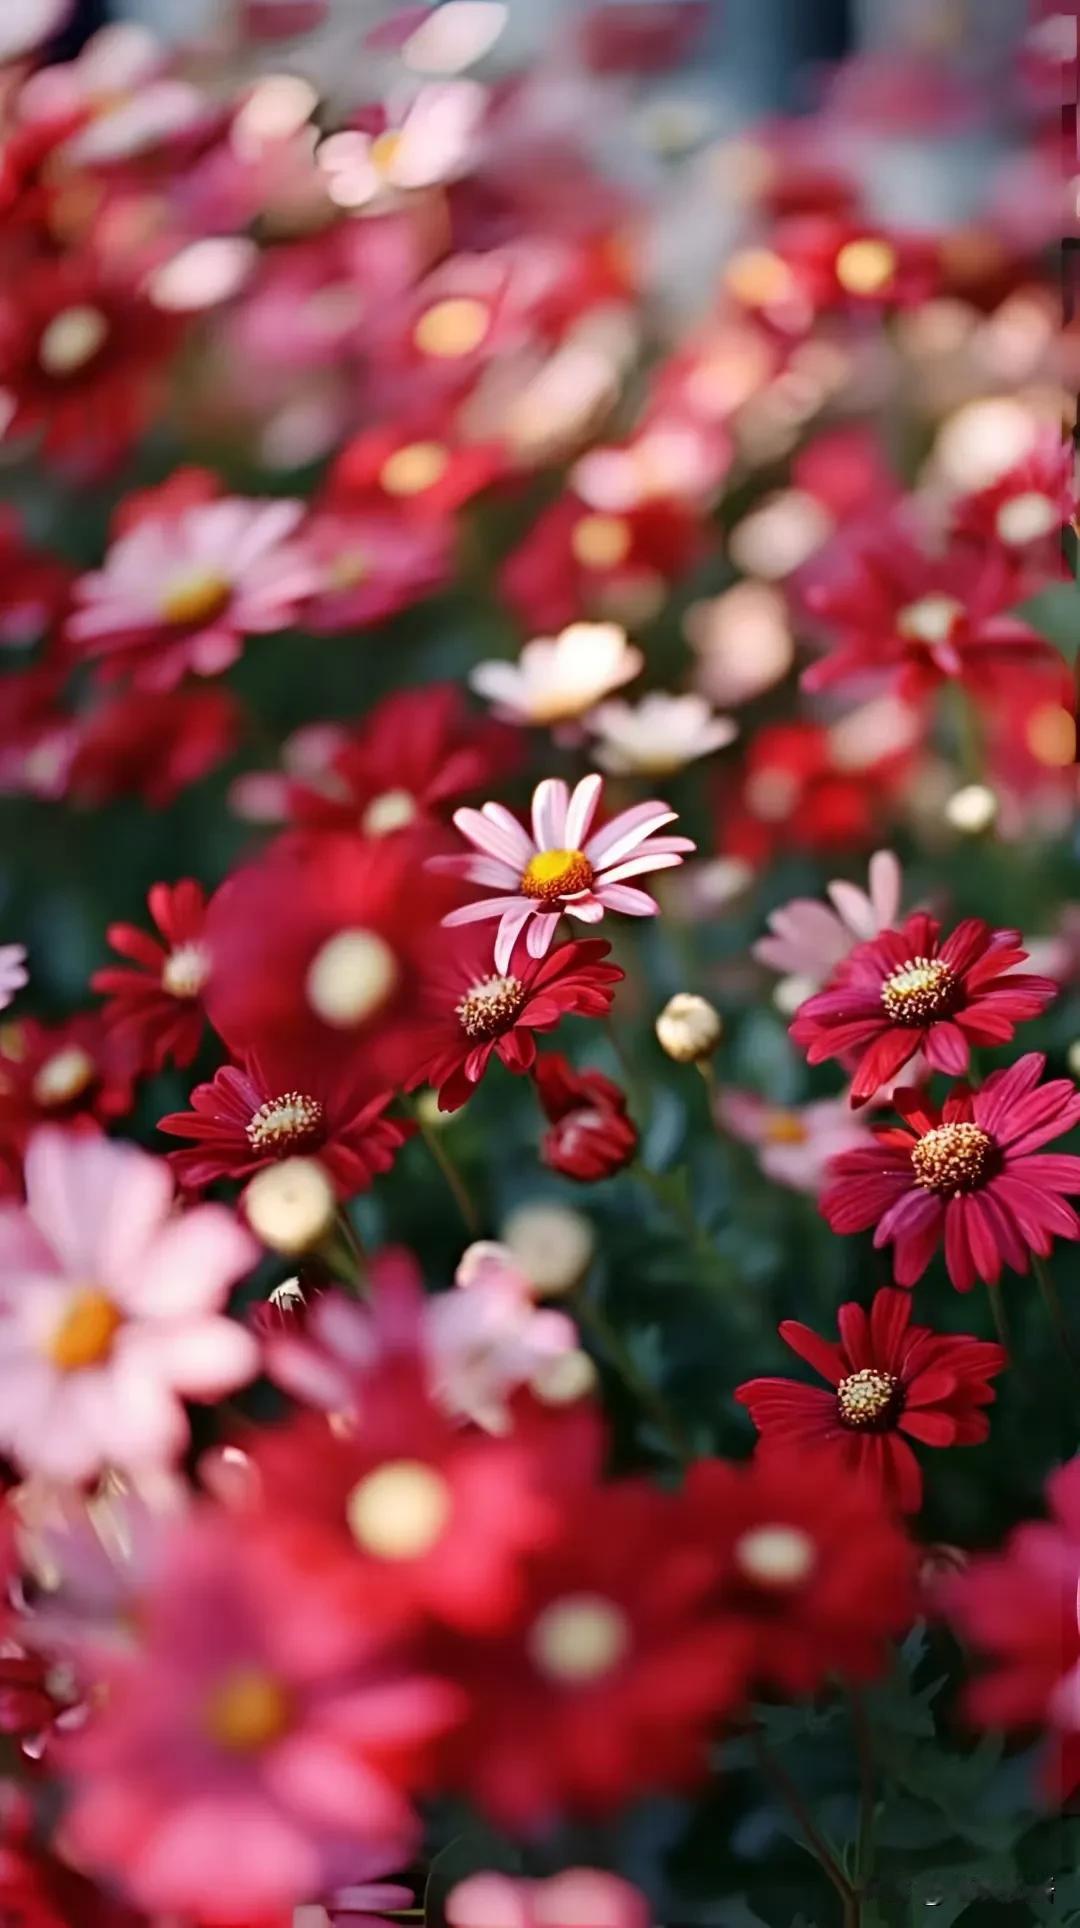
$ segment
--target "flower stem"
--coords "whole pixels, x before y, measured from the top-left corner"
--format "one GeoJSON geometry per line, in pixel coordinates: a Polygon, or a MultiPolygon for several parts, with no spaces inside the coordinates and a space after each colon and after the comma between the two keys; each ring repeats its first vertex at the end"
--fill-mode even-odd
{"type": "Polygon", "coordinates": [[[671,1411],[659,1390],[642,1373],[624,1340],[594,1300],[579,1292],[572,1301],[580,1324],[586,1327],[606,1355],[610,1364],[637,1403],[650,1417],[680,1463],[685,1466],[695,1458],[693,1448],[676,1415],[671,1411]]]}
{"type": "Polygon", "coordinates": [[[998,1341],[1009,1355],[1010,1361],[1014,1362],[1014,1352],[1000,1284],[1000,1280],[992,1283],[987,1282],[987,1292],[998,1341]]]}
{"type": "Polygon", "coordinates": [[[669,1197],[655,1172],[651,1171],[640,1159],[635,1161],[631,1169],[634,1174],[646,1187],[668,1217],[676,1220],[691,1245],[696,1245],[699,1237],[699,1230],[690,1207],[677,1198],[669,1197]]]}
{"type": "Polygon", "coordinates": [[[1031,1268],[1047,1311],[1053,1333],[1075,1376],[1080,1377],[1080,1361],[1054,1281],[1045,1260],[1031,1252],[1031,1268]]]}
{"type": "Polygon", "coordinates": [[[797,1822],[808,1850],[818,1862],[843,1902],[843,1928],[859,1928],[861,1909],[858,1891],[849,1880],[826,1839],[821,1833],[798,1788],[782,1764],[771,1754],[759,1729],[752,1729],[750,1736],[762,1775],[773,1787],[797,1822]]]}
{"type": "Polygon", "coordinates": [[[860,1788],[859,1819],[855,1866],[856,1878],[862,1884],[866,1883],[872,1871],[874,1855],[874,1823],[876,1802],[874,1765],[871,1730],[864,1701],[857,1688],[849,1686],[852,1726],[858,1763],[860,1788]]]}
{"type": "Polygon", "coordinates": [[[478,1238],[480,1227],[479,1214],[463,1177],[442,1142],[439,1133],[428,1123],[417,1108],[414,1113],[420,1134],[456,1203],[465,1228],[472,1240],[478,1238]]]}

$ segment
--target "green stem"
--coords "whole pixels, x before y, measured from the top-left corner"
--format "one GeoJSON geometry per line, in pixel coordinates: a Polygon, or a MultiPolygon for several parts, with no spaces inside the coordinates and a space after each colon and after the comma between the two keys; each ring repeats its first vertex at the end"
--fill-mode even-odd
{"type": "Polygon", "coordinates": [[[1011,1363],[1015,1363],[1014,1352],[1001,1289],[1000,1281],[987,1282],[987,1291],[998,1341],[1008,1354],[1011,1363]]]}
{"type": "Polygon", "coordinates": [[[699,1228],[689,1207],[668,1197],[655,1174],[638,1159],[631,1168],[634,1174],[648,1189],[667,1216],[677,1222],[691,1245],[696,1245],[699,1237],[699,1228]]]}
{"type": "Polygon", "coordinates": [[[675,1457],[685,1466],[694,1458],[693,1448],[677,1417],[669,1408],[661,1393],[641,1372],[624,1340],[607,1317],[594,1301],[579,1292],[572,1301],[580,1324],[587,1328],[636,1402],[648,1414],[667,1441],[675,1457]]]}
{"type": "Polygon", "coordinates": [[[860,1799],[855,1869],[858,1883],[864,1887],[872,1872],[874,1856],[875,1776],[871,1730],[864,1701],[858,1690],[853,1685],[849,1690],[853,1732],[859,1771],[860,1799]]]}
{"type": "Polygon", "coordinates": [[[1075,1376],[1080,1377],[1080,1361],[1054,1281],[1045,1260],[1032,1252],[1031,1256],[1031,1268],[1047,1311],[1053,1333],[1075,1376]]]}
{"type": "Polygon", "coordinates": [[[442,1142],[439,1132],[426,1121],[417,1108],[414,1113],[420,1133],[434,1162],[441,1173],[454,1199],[469,1237],[474,1240],[479,1236],[480,1224],[479,1214],[463,1177],[442,1142]]]}
{"type": "Polygon", "coordinates": [[[827,1841],[818,1828],[798,1788],[784,1767],[769,1751],[759,1730],[753,1729],[751,1739],[762,1775],[773,1787],[797,1822],[808,1850],[818,1862],[843,1902],[843,1928],[859,1928],[861,1908],[858,1892],[849,1880],[827,1841]]]}

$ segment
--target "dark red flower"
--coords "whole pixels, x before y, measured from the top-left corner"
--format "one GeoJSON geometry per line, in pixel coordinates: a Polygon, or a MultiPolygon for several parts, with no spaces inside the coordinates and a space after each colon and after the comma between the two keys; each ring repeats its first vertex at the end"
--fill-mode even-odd
{"type": "Polygon", "coordinates": [[[454,1111],[466,1102],[483,1076],[494,1053],[511,1072],[528,1072],[536,1061],[535,1033],[550,1031],[567,1015],[604,1017],[610,1009],[615,987],[625,974],[606,961],[611,947],[597,939],[563,944],[539,961],[529,956],[520,938],[506,974],[494,972],[490,934],[469,925],[445,933],[426,968],[420,1015],[413,1036],[415,1067],[406,1081],[409,1089],[425,1082],[438,1090],[440,1110],[454,1111]]]}
{"type": "Polygon", "coordinates": [[[77,720],[75,746],[67,778],[67,793],[80,803],[97,804],[125,795],[139,796],[152,808],[161,808],[224,761],[235,748],[240,735],[242,714],[234,696],[224,688],[185,688],[164,692],[130,690],[105,696],[93,711],[77,720]]]}
{"type": "Polygon", "coordinates": [[[29,544],[26,540],[20,519],[14,510],[0,505],[0,646],[20,648],[38,642],[60,622],[68,601],[72,571],[56,557],[29,544]]]}
{"type": "Polygon", "coordinates": [[[880,1495],[815,1450],[778,1450],[741,1465],[703,1459],[690,1468],[680,1499],[682,1540],[705,1547],[715,1563],[711,1605],[728,1642],[730,1677],[729,1707],[765,1690],[795,1697],[814,1693],[832,1674],[863,1681],[880,1675],[889,1664],[889,1640],[908,1626],[916,1607],[915,1552],[900,1527],[881,1506],[880,1495]]]}
{"type": "Polygon", "coordinates": [[[109,1032],[100,1012],[84,1012],[52,1026],[30,1018],[6,1026],[0,1040],[0,1149],[19,1162],[27,1140],[34,1127],[45,1122],[90,1130],[125,1115],[130,1108],[135,1065],[130,1043],[109,1032]]]}
{"type": "Polygon", "coordinates": [[[577,1070],[559,1053],[546,1053],[537,1059],[533,1073],[543,1109],[552,1126],[541,1142],[541,1160],[552,1169],[577,1181],[590,1182],[611,1176],[630,1162],[636,1154],[638,1138],[635,1126],[627,1115],[625,1095],[615,1083],[594,1070],[577,1070]]]}
{"type": "Polygon", "coordinates": [[[507,559],[500,576],[501,590],[517,616],[531,631],[555,632],[584,616],[642,620],[657,611],[668,585],[698,558],[703,546],[702,517],[678,502],[653,498],[621,514],[599,513],[579,498],[568,493],[535,519],[526,537],[507,559]]]}
{"type": "Polygon", "coordinates": [[[875,1227],[874,1246],[895,1245],[894,1274],[900,1286],[914,1286],[942,1241],[950,1278],[959,1291],[971,1290],[977,1277],[995,1283],[1004,1265],[1026,1274],[1030,1252],[1046,1258],[1055,1238],[1080,1239],[1080,1219],[1065,1198],[1080,1191],[1080,1156],[1044,1153],[1040,1147],[1080,1124],[1080,1091],[1066,1078],[1039,1084],[1046,1060],[1033,1052],[990,1076],[978,1092],[957,1085],[939,1112],[922,1092],[900,1090],[892,1098],[907,1128],[877,1131],[875,1146],[841,1154],[831,1162],[831,1182],[821,1198],[821,1210],[835,1232],[852,1233],[875,1227]]]}
{"type": "Polygon", "coordinates": [[[835,1058],[858,1060],[850,1091],[853,1105],[864,1103],[921,1049],[931,1069],[953,1075],[966,1071],[972,1046],[994,1046],[1011,1040],[1017,1024],[1039,1015],[1059,992],[1053,979],[1015,971],[1028,955],[1020,946],[1018,930],[994,929],[981,919],[965,919],[942,941],[940,922],[924,912],[914,912],[899,930],[887,930],[857,947],[844,960],[825,989],[803,1002],[789,1031],[813,1065],[835,1058]]]}
{"type": "Polygon", "coordinates": [[[749,1410],[765,1450],[819,1446],[869,1483],[887,1502],[914,1513],[922,1503],[922,1475],[908,1438],[933,1446],[976,1444],[988,1437],[989,1423],[982,1409],[995,1398],[988,1382],[1008,1364],[1002,1347],[965,1335],[941,1334],[911,1323],[911,1295],[888,1287],[877,1291],[868,1315],[856,1302],[839,1308],[839,1344],[829,1342],[798,1321],[784,1320],[778,1329],[786,1344],[829,1382],[829,1392],[778,1376],[753,1379],[736,1388],[735,1398],[749,1410]]]}
{"type": "Polygon", "coordinates": [[[171,1113],[159,1120],[159,1130],[192,1142],[190,1147],[170,1154],[170,1161],[185,1187],[202,1187],[220,1178],[243,1178],[275,1160],[296,1155],[316,1157],[344,1199],[370,1187],[375,1176],[390,1169],[401,1145],[414,1133],[413,1124],[384,1116],[394,1094],[374,1091],[363,1055],[324,1050],[299,1052],[269,1043],[244,1063],[220,1067],[211,1082],[194,1087],[190,1099],[191,1110],[171,1113]]]}
{"type": "Polygon", "coordinates": [[[1025,1731],[1045,1727],[1050,1743],[1044,1760],[1044,1777],[1051,1792],[1062,1800],[1080,1784],[1080,1593],[1080,1456],[1052,1473],[1045,1489],[1052,1518],[1021,1523],[999,1552],[979,1557],[939,1590],[940,1602],[964,1639],[986,1658],[987,1668],[968,1688],[968,1715],[979,1727],[1025,1731]]]}
{"type": "Polygon", "coordinates": [[[90,986],[109,1000],[104,1014],[111,1029],[131,1039],[143,1069],[158,1072],[169,1060],[182,1067],[193,1062],[206,1025],[201,996],[209,968],[209,957],[202,940],[205,917],[205,897],[199,884],[186,878],[175,885],[155,884],[148,894],[148,909],[163,942],[137,927],[123,923],[110,925],[107,934],[110,945],[137,968],[107,967],[94,973],[90,986]]]}
{"type": "Polygon", "coordinates": [[[304,555],[317,580],[304,619],[307,626],[321,634],[370,627],[426,598],[449,582],[453,569],[453,526],[449,521],[414,517],[394,504],[330,504],[315,508],[304,530],[304,555]]]}
{"type": "Polygon", "coordinates": [[[1077,511],[1074,446],[1049,425],[1040,435],[1030,452],[988,487],[959,499],[953,510],[953,534],[1005,550],[1026,563],[1034,563],[1059,577],[1064,571],[1062,535],[1077,511]]]}
{"type": "Polygon", "coordinates": [[[804,598],[829,635],[832,647],[802,675],[803,688],[815,692],[870,679],[886,680],[904,699],[917,700],[949,679],[967,684],[976,700],[988,685],[1007,687],[1010,676],[1052,656],[1050,647],[1027,622],[1009,613],[1022,594],[1014,559],[1000,548],[988,553],[960,546],[938,559],[894,532],[887,541],[874,539],[851,554],[848,573],[832,581],[812,584],[804,598]]]}
{"type": "Polygon", "coordinates": [[[754,248],[736,253],[731,259],[725,277],[727,293],[783,336],[805,336],[822,314],[851,309],[896,310],[920,305],[939,287],[942,271],[940,246],[933,237],[873,226],[830,204],[843,199],[842,187],[827,173],[824,204],[787,215],[773,230],[767,249],[754,248]]]}
{"type": "Polygon", "coordinates": [[[451,415],[444,413],[420,423],[388,423],[363,431],[345,445],[330,471],[327,499],[338,507],[354,503],[397,507],[411,515],[420,514],[445,519],[504,474],[508,458],[501,444],[493,442],[463,442],[455,438],[451,415]]]}
{"type": "Polygon", "coordinates": [[[793,848],[832,853],[870,846],[909,768],[918,735],[912,715],[912,730],[904,741],[877,749],[869,736],[858,747],[858,757],[849,754],[854,742],[849,731],[846,741],[825,726],[804,720],[767,726],[756,731],[734,780],[725,771],[718,786],[718,833],[724,853],[763,868],[779,851],[793,848]]]}

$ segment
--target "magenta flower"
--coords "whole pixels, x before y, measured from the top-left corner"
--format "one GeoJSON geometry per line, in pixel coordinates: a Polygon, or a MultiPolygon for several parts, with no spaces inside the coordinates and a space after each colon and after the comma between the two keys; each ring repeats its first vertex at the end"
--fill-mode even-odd
{"type": "Polygon", "coordinates": [[[259,1250],[231,1212],[215,1203],[176,1215],[170,1168],[133,1146],[45,1126],[33,1135],[25,1158],[26,1205],[0,1208],[0,1449],[29,1471],[71,1481],[89,1478],[108,1465],[140,1470],[176,1460],[189,1440],[182,1398],[214,1400],[253,1377],[258,1359],[257,1343],[245,1328],[221,1314],[231,1286],[253,1266],[259,1250]]]}
{"type": "Polygon", "coordinates": [[[0,1010],[5,1009],[11,1002],[17,991],[28,983],[25,948],[19,944],[0,945],[0,1010]]]}
{"type": "Polygon", "coordinates": [[[632,916],[654,916],[659,908],[649,894],[626,883],[632,876],[676,866],[695,845],[686,837],[654,835],[677,816],[663,801],[647,801],[619,814],[595,833],[589,835],[603,790],[603,778],[594,774],[581,779],[571,794],[562,779],[545,778],[534,791],[530,834],[507,809],[495,802],[455,811],[454,822],[477,854],[431,860],[432,865],[499,893],[451,912],[443,921],[449,925],[499,919],[493,961],[497,972],[506,972],[518,934],[528,925],[526,948],[533,958],[546,955],[563,913],[588,923],[598,923],[608,909],[632,916]]]}
{"type": "Polygon", "coordinates": [[[871,857],[866,891],[845,880],[834,880],[826,886],[831,907],[815,899],[795,898],[772,912],[767,919],[770,933],[752,945],[752,954],[762,963],[783,974],[822,984],[859,942],[864,942],[895,925],[901,908],[902,872],[894,853],[881,849],[871,857]]]}

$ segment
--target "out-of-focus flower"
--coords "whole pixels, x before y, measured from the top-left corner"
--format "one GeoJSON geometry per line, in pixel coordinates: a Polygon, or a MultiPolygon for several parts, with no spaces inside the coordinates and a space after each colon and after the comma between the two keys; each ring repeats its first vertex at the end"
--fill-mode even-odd
{"type": "Polygon", "coordinates": [[[625,882],[629,877],[678,865],[694,845],[687,837],[654,835],[677,816],[663,802],[646,802],[622,812],[598,831],[589,834],[603,791],[603,778],[594,775],[583,778],[571,794],[562,779],[545,778],[534,792],[530,836],[506,808],[491,801],[478,810],[455,811],[454,822],[478,854],[460,858],[433,859],[432,863],[501,894],[450,912],[443,922],[454,925],[499,918],[494,955],[496,971],[507,972],[517,937],[527,925],[526,945],[531,956],[543,956],[550,947],[563,913],[590,923],[599,922],[608,909],[632,916],[654,916],[658,909],[652,897],[625,882]]]}
{"type": "Polygon", "coordinates": [[[632,622],[646,620],[657,612],[670,582],[688,568],[702,548],[701,517],[675,501],[651,501],[619,515],[598,511],[577,497],[567,496],[540,515],[519,547],[510,555],[501,573],[502,590],[519,620],[533,629],[556,631],[584,615],[632,622]]]}
{"type": "Polygon", "coordinates": [[[475,930],[466,929],[438,945],[425,969],[420,1011],[413,1037],[416,1064],[407,1081],[409,1089],[425,1082],[439,1091],[439,1110],[454,1111],[468,1099],[486,1071],[493,1054],[512,1072],[528,1072],[536,1058],[535,1033],[553,1030],[565,1016],[604,1017],[608,1012],[623,971],[606,962],[610,947],[594,940],[564,944],[541,960],[531,958],[519,936],[504,973],[495,970],[490,938],[475,930]]]}
{"type": "Polygon", "coordinates": [[[22,944],[0,944],[0,1010],[4,1009],[11,1003],[17,992],[29,982],[29,974],[26,968],[26,950],[22,944]]]}
{"type": "Polygon", "coordinates": [[[0,647],[21,648],[39,641],[55,627],[67,606],[72,572],[58,558],[27,543],[20,520],[13,510],[0,506],[0,647]]]}
{"type": "Polygon", "coordinates": [[[1027,958],[1017,931],[995,930],[981,919],[966,919],[942,940],[940,922],[923,912],[913,913],[899,929],[888,929],[852,950],[824,989],[802,1004],[789,1032],[814,1064],[851,1053],[859,1057],[851,1088],[852,1103],[864,1103],[921,1049],[931,1069],[955,1075],[967,1070],[972,1046],[1001,1044],[1012,1037],[1017,1024],[1039,1015],[1059,992],[1055,981],[1015,970],[1027,958]]]}
{"type": "Polygon", "coordinates": [[[777,1105],[755,1093],[722,1085],[716,1097],[716,1113],[720,1124],[737,1138],[755,1148],[762,1171],[776,1183],[816,1196],[826,1182],[830,1161],[840,1153],[867,1143],[867,1128],[844,1100],[827,1099],[796,1107],[777,1105]]]}
{"type": "Polygon", "coordinates": [[[841,213],[823,211],[796,215],[778,224],[767,247],[743,249],[730,258],[725,271],[725,287],[730,296],[784,335],[806,334],[820,314],[846,308],[900,309],[918,306],[933,293],[941,275],[938,247],[932,238],[860,225],[841,213]]]}
{"type": "Polygon", "coordinates": [[[737,726],[727,717],[715,716],[707,699],[693,692],[682,694],[655,692],[641,697],[636,706],[624,701],[602,702],[587,722],[595,737],[593,752],[598,763],[611,774],[667,776],[731,743],[737,734],[737,726]]]}
{"type": "Polygon", "coordinates": [[[230,1212],[211,1204],[174,1218],[172,1181],[166,1165],[131,1146],[44,1129],[30,1141],[25,1160],[27,1206],[0,1210],[8,1294],[0,1311],[1,1436],[6,1450],[24,1467],[68,1479],[86,1478],[108,1464],[138,1468],[174,1459],[189,1437],[181,1397],[215,1399],[251,1377],[258,1361],[255,1342],[241,1326],[220,1315],[230,1288],[254,1263],[256,1248],[230,1212]]]}
{"type": "MultiPolygon", "coordinates": [[[[652,1913],[642,1892],[618,1875],[592,1868],[574,1867],[538,1881],[499,1873],[477,1873],[456,1884],[446,1896],[443,1910],[450,1928],[492,1928],[497,1921],[501,1928],[649,1928],[652,1913]]],[[[631,13],[644,11],[635,5],[631,13]]]]}
{"type": "Polygon", "coordinates": [[[184,1186],[201,1188],[222,1177],[243,1178],[273,1162],[297,1156],[317,1158],[345,1199],[371,1186],[376,1175],[390,1169],[401,1145],[413,1134],[412,1124],[384,1116],[393,1094],[374,1091],[365,1061],[334,1051],[294,1051],[270,1041],[243,1064],[221,1066],[211,1082],[192,1089],[189,1110],[171,1113],[159,1120],[158,1129],[190,1142],[170,1156],[170,1162],[184,1186]]]}
{"type": "Polygon", "coordinates": [[[610,1080],[594,1070],[578,1071],[558,1053],[544,1053],[537,1059],[533,1073],[542,1108],[552,1127],[543,1137],[540,1148],[542,1161],[555,1171],[584,1183],[612,1176],[632,1160],[637,1150],[637,1131],[627,1114],[625,1094],[610,1080]]]}
{"type": "Polygon", "coordinates": [[[535,1306],[530,1285],[506,1248],[490,1244],[470,1247],[459,1266],[454,1289],[431,1296],[425,1303],[424,1338],[432,1394],[447,1411],[466,1417],[489,1432],[502,1433],[511,1427],[510,1395],[522,1386],[546,1386],[562,1362],[578,1355],[579,1341],[576,1325],[566,1313],[535,1306]]]}
{"type": "Polygon", "coordinates": [[[868,846],[903,784],[922,730],[912,711],[886,719],[879,741],[868,727],[872,719],[857,713],[845,721],[857,732],[857,745],[834,728],[805,720],[763,726],[748,741],[742,769],[733,777],[723,772],[718,785],[719,833],[724,854],[762,867],[781,849],[793,848],[827,852],[850,851],[868,846]]]}
{"type": "Polygon", "coordinates": [[[316,509],[305,528],[304,549],[314,580],[304,620],[317,632],[333,632],[374,625],[430,595],[450,579],[453,565],[452,524],[432,518],[416,518],[391,506],[340,506],[330,503],[316,509]]]}
{"type": "Polygon", "coordinates": [[[196,881],[187,878],[174,886],[155,884],[148,895],[148,907],[159,938],[129,924],[112,924],[107,933],[109,944],[136,968],[108,967],[93,973],[91,988],[107,997],[106,1018],[112,1030],[133,1039],[140,1064],[155,1072],[170,1060],[182,1067],[193,1061],[206,1026],[201,995],[209,970],[209,956],[204,946],[205,896],[196,881]]]}
{"type": "Polygon", "coordinates": [[[247,1185],[241,1201],[247,1221],[258,1238],[269,1248],[291,1258],[312,1251],[325,1240],[334,1225],[338,1199],[328,1173],[319,1161],[298,1153],[263,1165],[247,1185]]]}
{"type": "Polygon", "coordinates": [[[103,658],[132,673],[137,684],[149,690],[172,689],[189,669],[203,675],[216,675],[239,657],[246,636],[287,628],[304,599],[317,589],[319,576],[309,555],[293,541],[304,513],[301,503],[223,497],[157,516],[147,512],[112,544],[102,568],[77,580],[74,593],[77,605],[66,626],[70,646],[81,658],[103,658]]]}
{"type": "Polygon", "coordinates": [[[670,1058],[679,1063],[704,1063],[716,1049],[722,1034],[722,1022],[714,1006],[697,994],[682,992],[674,995],[658,1014],[654,1028],[661,1047],[670,1058]]]}
{"type": "Polygon", "coordinates": [[[73,122],[75,126],[62,145],[63,161],[77,168],[114,165],[209,130],[215,114],[210,101],[191,81],[167,72],[167,53],[142,26],[132,23],[116,23],[95,33],[75,59],[43,67],[24,83],[19,96],[20,117],[31,122],[73,122]]]}
{"type": "Polygon", "coordinates": [[[898,1284],[912,1287],[924,1272],[936,1248],[943,1242],[948,1273],[957,1290],[970,1290],[978,1277],[994,1284],[1004,1266],[1024,1274],[1031,1254],[1048,1257],[1055,1237],[1080,1238],[1080,1219],[1065,1198],[1080,1191],[1080,1156],[1044,1153],[1040,1148],[1080,1123],[1080,1093],[1068,1079],[1039,1083],[1046,1061],[1042,1054],[1029,1052],[1006,1070],[994,1072],[978,1092],[956,1087],[939,1112],[919,1090],[896,1093],[894,1101],[904,1127],[875,1132],[875,1147],[845,1152],[835,1162],[820,1208],[835,1232],[848,1233],[874,1228],[875,1247],[895,1244],[894,1273],[898,1284]]]}
{"type": "Polygon", "coordinates": [[[58,31],[64,24],[72,9],[72,0],[13,0],[4,22],[0,42],[0,62],[5,64],[25,56],[58,31]]]}
{"type": "Polygon", "coordinates": [[[154,809],[163,809],[183,791],[207,775],[233,752],[241,736],[242,712],[233,694],[222,688],[190,687],[152,692],[140,689],[109,691],[90,712],[77,718],[65,762],[64,789],[77,803],[97,805],[122,796],[137,796],[154,809]]]}
{"type": "Polygon", "coordinates": [[[1009,1363],[1003,1347],[965,1335],[943,1334],[911,1323],[911,1297],[889,1286],[876,1292],[869,1315],[855,1302],[839,1308],[839,1344],[827,1341],[798,1321],[786,1320],[778,1328],[784,1342],[830,1384],[829,1392],[782,1378],[757,1378],[736,1387],[735,1398],[748,1409],[761,1438],[761,1450],[795,1452],[811,1446],[836,1457],[904,1512],[916,1512],[922,1503],[922,1474],[909,1440],[936,1447],[977,1444],[989,1436],[989,1422],[984,1410],[995,1398],[989,1382],[1009,1363]]]}
{"type": "Polygon", "coordinates": [[[394,505],[411,515],[426,514],[445,519],[492,484],[507,468],[507,455],[497,441],[460,441],[452,415],[442,414],[420,424],[394,422],[366,429],[348,442],[333,464],[328,487],[329,499],[338,504],[394,505]]]}
{"type": "Polygon", "coordinates": [[[645,664],[641,651],[629,643],[625,632],[618,624],[575,622],[554,638],[540,637],[525,644],[516,663],[494,660],[478,664],[470,673],[470,684],[494,706],[497,715],[511,722],[554,728],[577,722],[606,695],[637,676],[645,664]]]}
{"type": "Polygon", "coordinates": [[[52,1026],[30,1017],[8,1025],[0,1037],[0,1146],[19,1157],[31,1132],[39,1123],[54,1123],[89,1131],[125,1115],[131,1104],[135,1060],[128,1043],[108,1032],[100,1012],[84,1012],[52,1026]]]}
{"type": "Polygon", "coordinates": [[[516,1207],[501,1225],[501,1239],[539,1296],[558,1296],[571,1291],[583,1281],[591,1263],[595,1247],[595,1239],[590,1222],[579,1212],[555,1202],[535,1201],[516,1207]]]}
{"type": "Polygon", "coordinates": [[[289,1907],[331,1889],[346,1871],[359,1878],[409,1861],[417,1826],[404,1790],[436,1735],[456,1714],[457,1697],[451,1685],[418,1674],[408,1658],[381,1654],[340,1568],[310,1557],[305,1540],[236,1514],[198,1511],[180,1524],[139,1611],[140,1639],[136,1652],[110,1654],[100,1669],[105,1690],[93,1717],[68,1746],[73,1798],[65,1835],[80,1864],[119,1880],[141,1905],[206,1920],[233,1919],[289,1907]]]}
{"type": "Polygon", "coordinates": [[[768,915],[769,935],[755,942],[751,951],[760,962],[779,972],[818,984],[826,980],[856,944],[877,936],[883,930],[895,927],[900,913],[903,881],[900,865],[892,851],[877,851],[871,858],[866,892],[845,880],[835,880],[826,887],[832,908],[814,899],[794,899],[768,915]]]}
{"type": "Polygon", "coordinates": [[[1051,1519],[1026,1521],[1013,1531],[1001,1550],[976,1557],[966,1571],[943,1583],[937,1601],[986,1665],[967,1688],[967,1712],[977,1726],[1026,1731],[1038,1724],[1046,1726],[1048,1743],[1043,1758],[1043,1779],[1053,1798],[1064,1800],[1080,1781],[1080,1616],[1076,1610],[1080,1584],[1080,1458],[1073,1458],[1050,1475],[1045,1492],[1051,1519]]]}
{"type": "Polygon", "coordinates": [[[1022,554],[1025,560],[1034,558],[1058,575],[1062,569],[1061,537],[1076,513],[1077,499],[1072,444],[1048,427],[1039,437],[1030,453],[986,488],[960,499],[953,507],[953,533],[1022,554]]]}
{"type": "Polygon", "coordinates": [[[334,205],[353,211],[392,203],[401,196],[452,181],[470,168],[487,105],[487,92],[479,83],[464,78],[436,82],[420,88],[397,115],[384,107],[360,111],[350,127],[329,136],[318,146],[317,159],[326,176],[329,196],[334,205]]]}
{"type": "Polygon", "coordinates": [[[777,684],[791,668],[795,652],[786,599],[779,589],[764,581],[742,581],[710,600],[692,603],[683,620],[687,638],[698,659],[694,679],[707,698],[724,706],[745,703],[777,684]]]}

